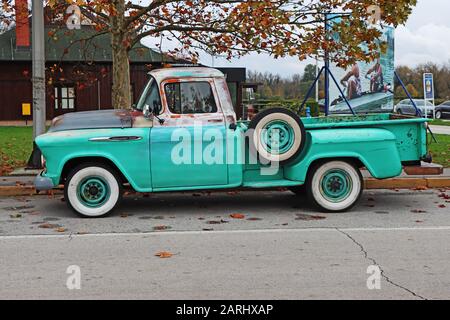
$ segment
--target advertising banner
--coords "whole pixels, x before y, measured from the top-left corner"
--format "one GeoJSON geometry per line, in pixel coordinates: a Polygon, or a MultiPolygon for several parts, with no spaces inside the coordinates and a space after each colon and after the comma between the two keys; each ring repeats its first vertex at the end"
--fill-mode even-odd
{"type": "MultiPolygon", "coordinates": [[[[394,37],[395,29],[392,27],[378,27],[382,33],[379,43],[387,43],[387,49],[384,51],[380,50],[378,58],[371,63],[359,62],[345,69],[340,68],[335,65],[330,65],[330,70],[336,79],[354,111],[358,113],[392,112],[394,107],[394,74],[395,70],[394,61],[394,37]]],[[[330,113],[350,113],[348,106],[342,97],[337,87],[332,83],[329,90],[330,94],[330,113]]],[[[361,45],[364,50],[364,43],[361,45]]]]}
{"type": "Polygon", "coordinates": [[[424,93],[425,100],[430,101],[430,100],[433,101],[434,99],[434,87],[433,74],[431,73],[424,73],[423,77],[423,81],[424,93]]]}

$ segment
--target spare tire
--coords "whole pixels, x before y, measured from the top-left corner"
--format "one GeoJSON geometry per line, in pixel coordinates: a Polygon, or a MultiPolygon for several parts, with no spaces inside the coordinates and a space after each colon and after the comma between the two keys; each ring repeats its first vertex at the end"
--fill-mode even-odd
{"type": "Polygon", "coordinates": [[[259,156],[268,161],[272,162],[285,163],[294,160],[300,154],[303,149],[305,144],[306,132],[300,117],[291,111],[283,108],[271,108],[258,113],[249,124],[251,149],[257,152],[259,156]]]}

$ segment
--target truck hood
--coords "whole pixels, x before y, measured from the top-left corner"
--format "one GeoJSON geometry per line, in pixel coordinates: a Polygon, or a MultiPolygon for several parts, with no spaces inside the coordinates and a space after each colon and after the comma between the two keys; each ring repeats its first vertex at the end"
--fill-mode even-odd
{"type": "Polygon", "coordinates": [[[130,111],[126,110],[101,110],[99,111],[75,112],[56,117],[52,120],[52,124],[48,132],[55,132],[69,130],[92,129],[117,128],[132,128],[132,116],[130,111]]]}

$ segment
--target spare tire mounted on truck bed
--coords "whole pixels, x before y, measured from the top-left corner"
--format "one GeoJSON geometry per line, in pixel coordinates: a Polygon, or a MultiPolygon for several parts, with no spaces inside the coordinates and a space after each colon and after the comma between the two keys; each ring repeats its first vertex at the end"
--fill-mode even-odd
{"type": "Polygon", "coordinates": [[[303,124],[299,116],[288,109],[280,108],[271,108],[258,113],[249,124],[249,129],[252,130],[250,137],[251,150],[257,151],[259,156],[268,161],[273,162],[286,163],[296,159],[303,149],[305,144],[306,132],[303,124]]]}

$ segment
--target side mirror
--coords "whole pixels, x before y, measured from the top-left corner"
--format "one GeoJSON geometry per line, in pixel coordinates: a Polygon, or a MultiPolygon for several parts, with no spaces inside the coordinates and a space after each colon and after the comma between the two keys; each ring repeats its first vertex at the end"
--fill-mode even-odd
{"type": "Polygon", "coordinates": [[[144,117],[148,119],[149,118],[150,118],[153,113],[153,108],[151,107],[147,104],[145,104],[143,108],[143,113],[144,117]]]}

